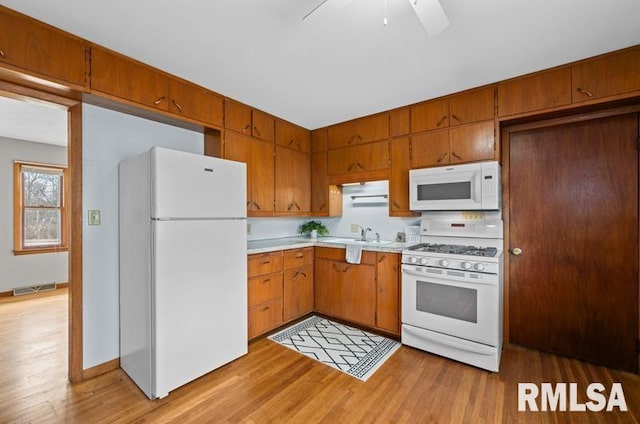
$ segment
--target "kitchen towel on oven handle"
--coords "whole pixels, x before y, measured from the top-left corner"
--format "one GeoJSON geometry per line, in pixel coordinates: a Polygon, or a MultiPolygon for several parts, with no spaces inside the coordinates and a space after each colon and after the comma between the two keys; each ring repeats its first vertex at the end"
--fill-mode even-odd
{"type": "Polygon", "coordinates": [[[362,253],[362,244],[357,243],[353,242],[354,243],[347,243],[346,246],[345,258],[346,262],[353,264],[360,264],[362,253]]]}

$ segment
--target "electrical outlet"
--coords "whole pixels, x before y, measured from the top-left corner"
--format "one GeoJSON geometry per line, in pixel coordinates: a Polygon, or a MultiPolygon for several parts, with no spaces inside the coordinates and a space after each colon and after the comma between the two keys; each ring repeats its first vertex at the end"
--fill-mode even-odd
{"type": "Polygon", "coordinates": [[[351,224],[351,232],[354,233],[358,233],[360,230],[360,226],[357,224],[351,224]]]}
{"type": "Polygon", "coordinates": [[[101,218],[100,214],[100,210],[88,210],[88,225],[100,225],[101,218]]]}
{"type": "Polygon", "coordinates": [[[251,234],[251,224],[249,223],[247,223],[247,233],[248,235],[251,234]]]}

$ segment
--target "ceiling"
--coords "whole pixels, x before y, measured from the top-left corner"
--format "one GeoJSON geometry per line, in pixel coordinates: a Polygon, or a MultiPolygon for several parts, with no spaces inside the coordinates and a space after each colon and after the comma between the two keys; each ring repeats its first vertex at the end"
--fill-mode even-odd
{"type": "Polygon", "coordinates": [[[640,43],[640,0],[440,0],[451,24],[442,34],[428,37],[407,0],[386,0],[388,25],[383,25],[385,0],[354,0],[340,12],[319,22],[303,22],[301,18],[323,0],[185,0],[178,2],[163,0],[113,0],[101,2],[81,0],[0,0],[2,4],[119,52],[310,129],[316,128],[547,68],[640,43]]]}
{"type": "Polygon", "coordinates": [[[44,102],[19,100],[0,96],[0,136],[15,139],[63,146],[67,146],[68,137],[67,132],[67,110],[63,107],[44,102]]]}

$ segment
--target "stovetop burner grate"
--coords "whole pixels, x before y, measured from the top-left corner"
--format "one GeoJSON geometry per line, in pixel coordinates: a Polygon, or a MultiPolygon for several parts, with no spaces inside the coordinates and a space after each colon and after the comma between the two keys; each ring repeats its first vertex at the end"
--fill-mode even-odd
{"type": "Polygon", "coordinates": [[[416,252],[422,252],[439,253],[489,257],[495,257],[497,254],[497,248],[491,247],[482,247],[458,245],[424,243],[409,248],[409,250],[416,252]]]}

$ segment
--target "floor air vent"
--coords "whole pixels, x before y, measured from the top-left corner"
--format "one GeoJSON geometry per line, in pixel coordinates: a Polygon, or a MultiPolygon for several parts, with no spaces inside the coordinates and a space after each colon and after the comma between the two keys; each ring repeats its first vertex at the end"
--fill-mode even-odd
{"type": "Polygon", "coordinates": [[[34,293],[38,292],[56,290],[56,283],[49,283],[47,284],[30,286],[26,287],[16,288],[13,289],[13,295],[16,296],[34,293]]]}

